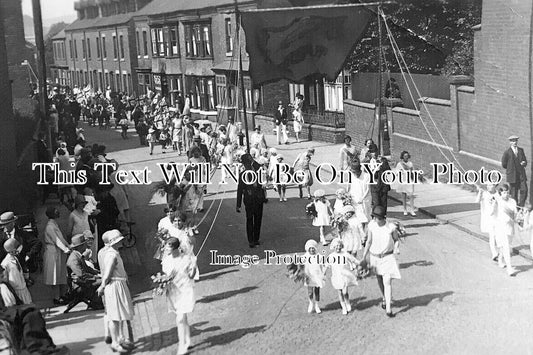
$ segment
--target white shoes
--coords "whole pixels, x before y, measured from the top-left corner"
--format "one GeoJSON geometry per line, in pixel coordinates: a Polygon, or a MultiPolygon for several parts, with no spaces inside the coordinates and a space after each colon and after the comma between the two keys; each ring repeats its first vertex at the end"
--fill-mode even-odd
{"type": "Polygon", "coordinates": [[[346,304],[346,309],[349,314],[352,310],[351,304],[348,302],[346,304]]]}
{"type": "Polygon", "coordinates": [[[313,302],[309,302],[308,311],[308,313],[312,313],[314,308],[314,306],[313,302]]]}
{"type": "Polygon", "coordinates": [[[321,313],[321,309],[319,307],[318,303],[316,303],[314,309],[315,307],[315,311],[318,315],[319,314],[321,313]]]}
{"type": "Polygon", "coordinates": [[[413,211],[411,211],[410,214],[411,216],[416,217],[416,213],[413,211]]]}

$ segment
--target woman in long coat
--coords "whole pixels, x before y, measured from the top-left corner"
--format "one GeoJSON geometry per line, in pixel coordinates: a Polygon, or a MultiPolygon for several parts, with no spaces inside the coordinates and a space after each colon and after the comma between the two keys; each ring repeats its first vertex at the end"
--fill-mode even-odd
{"type": "Polygon", "coordinates": [[[46,212],[46,214],[49,219],[45,229],[44,238],[45,246],[43,258],[44,258],[43,279],[45,284],[49,285],[53,288],[54,296],[54,303],[61,303],[60,297],[66,290],[66,265],[67,257],[71,250],[70,250],[66,241],[56,221],[56,220],[60,215],[58,209],[55,207],[49,207],[46,212]]]}

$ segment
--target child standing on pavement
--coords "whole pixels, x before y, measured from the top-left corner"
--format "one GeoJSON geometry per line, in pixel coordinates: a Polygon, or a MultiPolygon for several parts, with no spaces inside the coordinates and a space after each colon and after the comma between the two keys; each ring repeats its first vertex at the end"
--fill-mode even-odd
{"type": "Polygon", "coordinates": [[[324,246],[329,244],[325,238],[324,231],[324,227],[331,225],[331,217],[332,213],[331,206],[329,202],[325,197],[325,192],[321,189],[315,191],[314,195],[315,199],[313,203],[317,212],[317,216],[313,220],[312,225],[319,227],[320,235],[320,241],[324,246]]]}
{"type": "Polygon", "coordinates": [[[311,239],[306,242],[305,246],[306,254],[305,253],[306,262],[304,266],[304,271],[305,277],[304,284],[308,289],[308,296],[309,300],[308,313],[312,313],[314,311],[319,314],[321,310],[319,306],[320,296],[320,288],[324,287],[326,266],[319,263],[317,255],[317,242],[311,239]]]}
{"type": "Polygon", "coordinates": [[[515,276],[517,270],[512,267],[511,262],[510,244],[514,234],[514,229],[515,219],[517,215],[517,207],[516,202],[509,194],[509,185],[505,184],[499,188],[500,196],[497,201],[497,215],[495,232],[496,234],[496,244],[498,248],[498,263],[501,268],[507,267],[507,272],[509,276],[515,276]]]}
{"type": "Polygon", "coordinates": [[[478,193],[475,201],[480,204],[480,214],[481,212],[480,226],[481,232],[489,234],[489,245],[493,260],[496,261],[498,257],[498,253],[496,245],[495,237],[496,211],[497,204],[496,199],[498,195],[495,184],[488,183],[485,190],[478,186],[478,193]]]}
{"type": "Polygon", "coordinates": [[[349,297],[348,290],[349,287],[358,285],[357,281],[357,277],[354,271],[359,263],[357,259],[350,254],[343,250],[344,249],[344,245],[341,239],[336,238],[332,241],[331,248],[333,251],[328,257],[329,259],[334,261],[329,265],[331,268],[331,282],[333,287],[338,291],[339,299],[341,306],[343,315],[347,315],[352,309],[349,297]]]}

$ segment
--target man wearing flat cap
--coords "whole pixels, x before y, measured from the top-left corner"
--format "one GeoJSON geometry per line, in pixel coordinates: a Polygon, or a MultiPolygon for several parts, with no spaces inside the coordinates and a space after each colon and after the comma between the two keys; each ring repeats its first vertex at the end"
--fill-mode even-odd
{"type": "Polygon", "coordinates": [[[525,203],[528,191],[526,173],[525,169],[527,162],[524,150],[518,146],[518,136],[512,134],[508,139],[510,143],[510,147],[503,154],[501,163],[503,168],[506,169],[506,178],[507,182],[510,186],[510,192],[511,196],[517,203],[517,205],[523,207],[525,203]]]}

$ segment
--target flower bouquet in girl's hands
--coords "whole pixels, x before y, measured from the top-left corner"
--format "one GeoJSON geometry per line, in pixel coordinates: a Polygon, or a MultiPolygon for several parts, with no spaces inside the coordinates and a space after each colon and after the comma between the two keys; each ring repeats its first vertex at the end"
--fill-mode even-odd
{"type": "Polygon", "coordinates": [[[369,276],[370,274],[370,269],[366,260],[362,260],[360,264],[358,264],[355,268],[355,272],[358,279],[363,279],[369,276]]]}
{"type": "Polygon", "coordinates": [[[294,264],[296,263],[292,263],[286,266],[288,271],[287,276],[288,277],[294,281],[295,283],[304,282],[306,278],[304,270],[304,265],[294,264]]]}
{"type": "Polygon", "coordinates": [[[166,293],[167,288],[172,279],[170,276],[160,272],[159,271],[156,275],[152,275],[151,278],[153,285],[154,283],[154,287],[151,293],[155,296],[161,296],[166,293]]]}
{"type": "Polygon", "coordinates": [[[400,241],[403,241],[407,235],[405,228],[402,223],[398,222],[400,221],[395,221],[394,224],[396,226],[396,230],[400,241]]]}
{"type": "Polygon", "coordinates": [[[332,227],[337,228],[339,233],[344,231],[347,228],[348,224],[347,220],[346,219],[343,214],[338,214],[333,217],[332,220],[331,225],[332,223],[332,227]]]}
{"type": "Polygon", "coordinates": [[[306,214],[309,218],[316,218],[318,214],[314,202],[310,202],[312,203],[307,204],[305,208],[306,214]]]}

